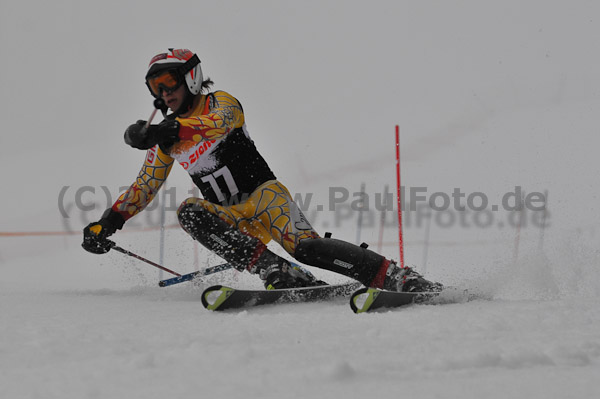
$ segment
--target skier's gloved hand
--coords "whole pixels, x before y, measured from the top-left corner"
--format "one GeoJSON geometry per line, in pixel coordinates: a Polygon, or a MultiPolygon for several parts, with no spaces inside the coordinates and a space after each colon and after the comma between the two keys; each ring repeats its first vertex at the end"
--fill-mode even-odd
{"type": "Polygon", "coordinates": [[[152,140],[156,141],[163,151],[173,146],[175,143],[180,141],[179,135],[180,125],[179,121],[172,119],[174,120],[164,120],[157,125],[151,125],[148,130],[152,140]]]}
{"type": "Polygon", "coordinates": [[[146,121],[139,120],[134,124],[130,125],[126,130],[124,136],[125,143],[135,148],[145,150],[152,148],[157,144],[162,146],[169,147],[179,140],[179,133],[180,125],[178,121],[173,119],[174,120],[163,120],[159,125],[151,125],[145,130],[146,121]]]}
{"type": "Polygon", "coordinates": [[[122,215],[109,208],[98,222],[91,223],[84,228],[83,233],[84,236],[82,246],[86,251],[97,254],[103,254],[108,252],[111,248],[112,242],[108,240],[108,237],[115,233],[116,229],[121,229],[125,221],[122,215]]]}

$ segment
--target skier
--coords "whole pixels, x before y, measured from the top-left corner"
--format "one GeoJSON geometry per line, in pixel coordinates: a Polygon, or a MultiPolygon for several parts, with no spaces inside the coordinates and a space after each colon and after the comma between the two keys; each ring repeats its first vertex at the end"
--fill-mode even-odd
{"type": "Polygon", "coordinates": [[[165,120],[155,125],[140,120],[126,129],[124,139],[129,146],[146,151],[145,161],[136,180],[102,216],[100,220],[85,227],[82,247],[90,252],[100,254],[108,252],[112,246],[107,238],[122,228],[126,221],[144,209],[154,197],[167,178],[175,160],[187,171],[204,198],[189,198],[182,203],[177,212],[180,225],[189,235],[238,269],[259,275],[267,289],[277,289],[320,285],[324,284],[305,269],[291,263],[267,249],[267,243],[273,239],[298,261],[354,278],[367,286],[396,291],[441,290],[441,284],[429,282],[409,267],[402,267],[363,246],[358,246],[326,236],[322,239],[301,212],[285,186],[278,181],[266,162],[257,150],[246,129],[244,112],[239,101],[225,91],[208,91],[214,83],[208,78],[204,80],[198,56],[187,49],[171,49],[151,59],[145,78],[146,84],[155,100],[155,107],[161,110],[165,120]]]}

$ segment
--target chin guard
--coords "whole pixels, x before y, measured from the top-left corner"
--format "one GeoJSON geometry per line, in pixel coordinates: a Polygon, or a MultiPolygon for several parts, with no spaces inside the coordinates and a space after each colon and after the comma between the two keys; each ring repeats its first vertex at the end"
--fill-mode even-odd
{"type": "Polygon", "coordinates": [[[169,109],[162,98],[158,98],[154,100],[153,104],[155,108],[156,109],[160,110],[164,117],[169,109]]]}

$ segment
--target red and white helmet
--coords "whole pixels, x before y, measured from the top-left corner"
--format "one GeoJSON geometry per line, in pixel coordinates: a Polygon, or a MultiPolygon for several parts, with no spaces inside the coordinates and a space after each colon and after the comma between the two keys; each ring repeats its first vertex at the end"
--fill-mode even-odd
{"type": "MultiPolygon", "coordinates": [[[[146,83],[148,78],[161,72],[167,70],[176,70],[179,75],[185,78],[186,87],[192,95],[198,94],[201,90],[203,78],[199,57],[187,49],[175,49],[169,48],[167,53],[161,53],[153,57],[149,64],[146,76],[146,83]]],[[[150,89],[153,96],[157,96],[150,89]]]]}

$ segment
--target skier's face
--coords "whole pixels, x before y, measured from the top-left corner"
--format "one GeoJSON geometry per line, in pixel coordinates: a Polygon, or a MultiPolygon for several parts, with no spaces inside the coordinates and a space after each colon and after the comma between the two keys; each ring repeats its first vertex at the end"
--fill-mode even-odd
{"type": "Polygon", "coordinates": [[[185,98],[185,91],[186,89],[184,85],[182,85],[171,93],[167,93],[163,90],[161,93],[161,97],[164,101],[167,106],[173,111],[177,110],[182,104],[185,98]]]}

